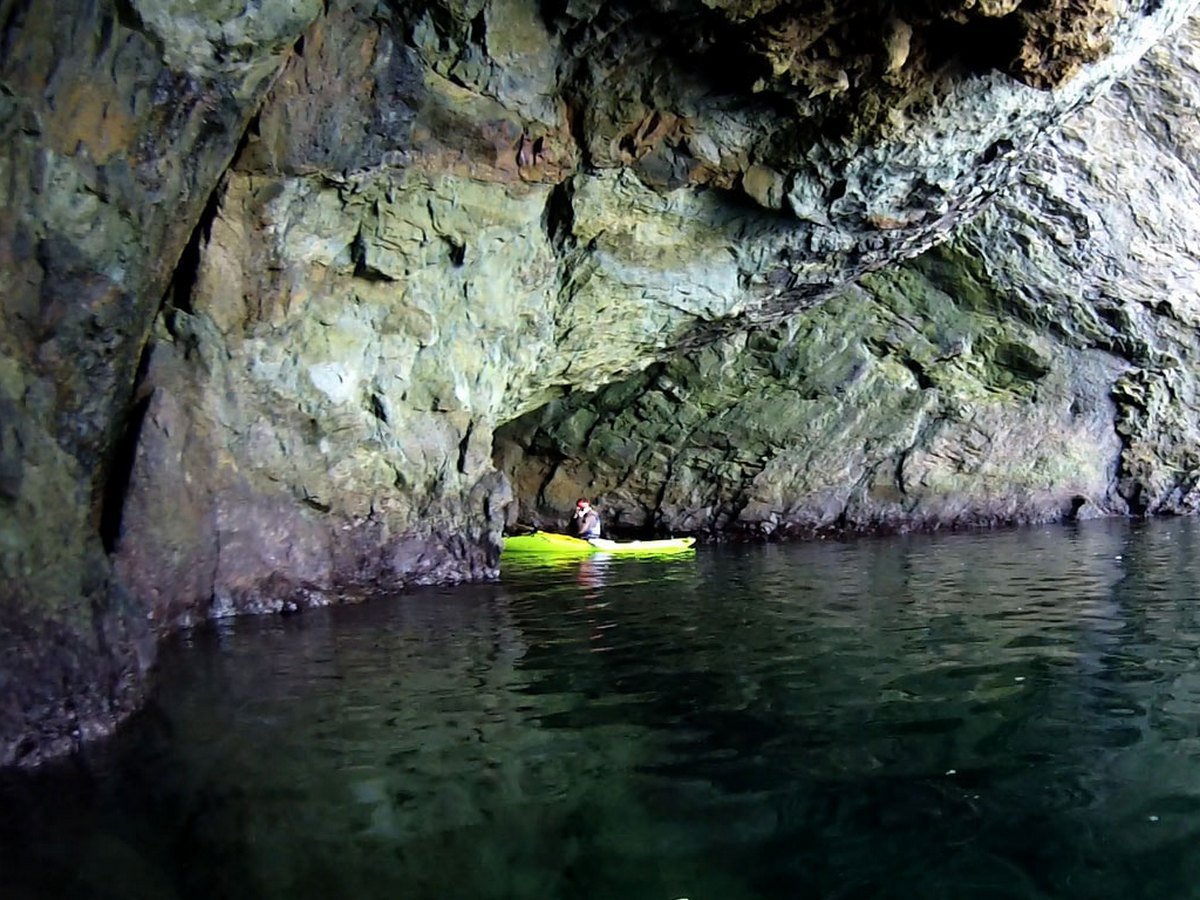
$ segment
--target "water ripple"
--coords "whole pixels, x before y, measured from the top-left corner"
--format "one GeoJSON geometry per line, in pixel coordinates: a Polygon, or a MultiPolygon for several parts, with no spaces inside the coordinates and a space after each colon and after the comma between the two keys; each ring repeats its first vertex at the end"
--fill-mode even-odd
{"type": "Polygon", "coordinates": [[[157,704],[115,744],[86,758],[86,776],[60,772],[0,785],[0,868],[22,897],[289,897],[521,898],[1062,897],[1119,898],[1200,896],[1192,852],[1200,826],[1200,529],[1191,521],[1149,524],[1089,523],[1077,527],[785,546],[706,548],[683,560],[600,560],[508,570],[500,586],[421,591],[388,601],[279,619],[241,620],[189,634],[165,657],[157,704]]]}

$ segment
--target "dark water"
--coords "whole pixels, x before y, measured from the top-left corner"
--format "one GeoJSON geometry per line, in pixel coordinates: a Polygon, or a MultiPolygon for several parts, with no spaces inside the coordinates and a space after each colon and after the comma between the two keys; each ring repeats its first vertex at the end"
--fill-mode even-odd
{"type": "Polygon", "coordinates": [[[20,898],[549,898],[737,900],[744,898],[1200,898],[1200,526],[1177,521],[829,544],[712,549],[675,561],[617,560],[508,572],[502,585],[415,593],[388,602],[230,624],[190,635],[166,654],[158,701],[119,741],[62,772],[4,785],[0,815],[0,896],[20,898]]]}

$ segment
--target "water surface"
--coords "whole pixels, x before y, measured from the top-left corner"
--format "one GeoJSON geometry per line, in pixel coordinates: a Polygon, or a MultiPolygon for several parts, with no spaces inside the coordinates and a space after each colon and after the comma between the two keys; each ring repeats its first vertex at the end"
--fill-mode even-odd
{"type": "Polygon", "coordinates": [[[0,814],[0,894],[21,898],[586,898],[590,900],[792,898],[1200,898],[1200,528],[1191,521],[1146,524],[1106,523],[995,533],[699,550],[694,556],[664,560],[597,559],[562,567],[509,569],[500,585],[423,591],[351,607],[232,622],[188,634],[166,650],[156,702],[117,741],[62,770],[3,785],[0,814]]]}

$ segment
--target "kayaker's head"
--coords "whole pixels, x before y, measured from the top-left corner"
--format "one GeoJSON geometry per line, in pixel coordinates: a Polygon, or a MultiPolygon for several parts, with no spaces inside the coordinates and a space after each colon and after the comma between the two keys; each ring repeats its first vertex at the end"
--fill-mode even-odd
{"type": "Polygon", "coordinates": [[[588,501],[583,498],[577,499],[576,506],[577,510],[584,511],[588,509],[590,505],[588,501]]]}

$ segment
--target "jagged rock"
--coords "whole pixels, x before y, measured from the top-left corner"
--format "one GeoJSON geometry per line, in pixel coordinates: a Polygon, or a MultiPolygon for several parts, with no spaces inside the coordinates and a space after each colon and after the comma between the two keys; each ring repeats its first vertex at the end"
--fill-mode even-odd
{"type": "Polygon", "coordinates": [[[315,1],[211,5],[227,13],[220,28],[194,32],[164,33],[168,13],[185,10],[193,23],[204,16],[193,4],[30,2],[11,0],[0,5],[3,51],[0,57],[0,200],[6,212],[0,224],[0,397],[4,486],[0,499],[0,690],[0,764],[35,762],[110,729],[137,704],[154,653],[144,598],[132,597],[110,578],[109,557],[119,522],[127,443],[122,436],[131,413],[134,381],[147,335],[190,233],[285,51],[322,4],[315,1]]]}
{"type": "Polygon", "coordinates": [[[1187,362],[1199,352],[1195,330],[1200,282],[1196,137],[1172,124],[1200,101],[1200,24],[1193,23],[1172,42],[1154,50],[1116,90],[1068,121],[1031,156],[1022,176],[955,239],[899,269],[873,275],[819,310],[790,316],[775,329],[727,339],[589,396],[567,397],[500,430],[498,464],[512,473],[529,518],[552,523],[566,515],[569,496],[592,495],[617,526],[763,534],[934,527],[1040,521],[1108,513],[1195,513],[1199,499],[1200,390],[1187,362]]]}
{"type": "Polygon", "coordinates": [[[993,313],[965,310],[942,287],[909,270],[866,278],[862,286],[769,330],[734,336],[590,396],[556,402],[505,428],[499,439],[522,448],[506,460],[537,524],[557,522],[577,494],[595,497],[611,527],[774,536],[1041,521],[1116,509],[1108,491],[1120,445],[1112,429],[1114,409],[1107,392],[1123,366],[1102,352],[1058,348],[1030,327],[993,313]]]}
{"type": "Polygon", "coordinates": [[[1154,50],[1118,88],[1066,124],[1059,135],[1040,149],[1027,174],[1008,189],[962,238],[960,253],[935,253],[923,263],[928,271],[959,268],[964,284],[988,286],[1005,311],[1069,346],[1100,348],[1121,361],[1123,374],[1109,384],[1116,409],[1113,427],[1124,445],[1115,469],[1114,493],[1137,513],[1190,513],[1196,511],[1195,485],[1200,474],[1194,448],[1200,422],[1196,384],[1188,362],[1196,353],[1197,296],[1200,289],[1200,219],[1196,211],[1200,192],[1195,175],[1200,147],[1192,131],[1168,124],[1200,102],[1200,29],[1194,21],[1170,43],[1154,50]]]}
{"type": "MultiPolygon", "coordinates": [[[[852,141],[817,126],[849,116],[846,98],[815,102],[794,68],[777,67],[771,83],[748,93],[744,73],[718,78],[705,61],[724,50],[755,54],[800,38],[796,18],[766,26],[757,18],[778,10],[725,6],[719,16],[660,5],[648,13],[620,3],[572,9],[545,23],[515,0],[465,9],[395,11],[396,18],[334,10],[317,24],[276,85],[224,190],[187,308],[209,356],[232,361],[218,368],[170,366],[170,383],[148,382],[174,395],[209,397],[219,382],[239,402],[217,413],[198,401],[186,408],[264,494],[299,505],[320,503],[335,530],[382,515],[393,537],[430,526],[429,506],[445,511],[440,525],[495,541],[502,495],[487,493],[486,509],[463,505],[487,478],[487,465],[454,471],[461,445],[569,390],[594,387],[649,365],[679,345],[698,344],[816,301],[871,264],[920,249],[946,232],[955,216],[980,200],[1020,145],[1114,72],[1106,63],[1055,94],[950,66],[928,45],[945,25],[923,18],[885,23],[893,63],[903,41],[914,58],[904,90],[918,84],[943,98],[894,128],[868,128],[852,141]],[[301,411],[320,438],[305,446],[289,438],[298,424],[266,425],[301,411]],[[937,183],[946,201],[930,219],[926,193],[908,190],[913,177],[937,183]],[[779,143],[795,129],[780,107],[814,122],[808,142],[779,143]],[[729,185],[784,216],[735,202],[729,190],[683,190],[688,185],[729,185]],[[669,34],[653,25],[669,8],[675,17],[669,34]],[[357,103],[328,107],[352,85],[357,103]],[[629,64],[662,52],[674,63],[629,64]],[[559,66],[522,64],[558,54],[559,66]],[[1003,133],[1007,149],[986,153],[1003,133]],[[899,206],[875,203],[887,192],[899,206]]],[[[1136,43],[1173,20],[1167,13],[1123,20],[1122,41],[1136,43]]],[[[843,33],[852,19],[827,8],[823,34],[843,33]]],[[[133,493],[157,491],[146,478],[176,479],[165,471],[135,475],[133,493]]],[[[329,567],[315,584],[331,589],[336,581],[329,567]]],[[[274,565],[264,559],[260,578],[273,578],[274,565]]],[[[866,51],[854,66],[867,78],[866,51]]],[[[877,514],[899,521],[904,509],[877,514]]]]}

